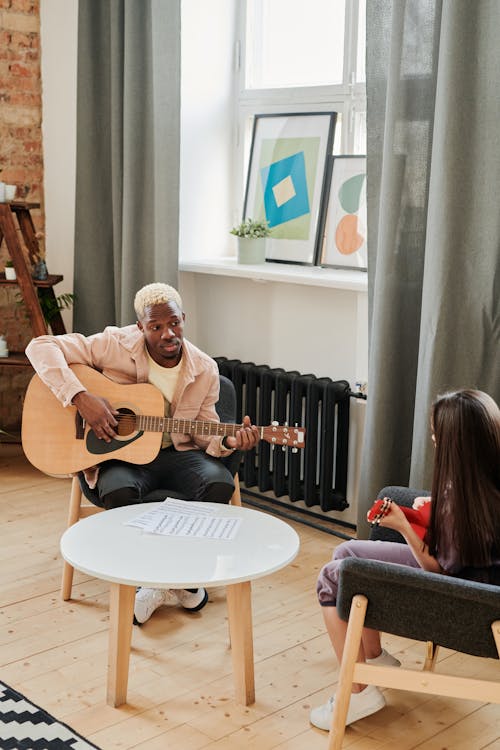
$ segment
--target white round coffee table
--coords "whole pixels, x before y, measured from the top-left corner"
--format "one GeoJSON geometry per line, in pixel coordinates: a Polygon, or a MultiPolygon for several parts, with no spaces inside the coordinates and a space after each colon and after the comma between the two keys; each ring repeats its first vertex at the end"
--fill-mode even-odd
{"type": "Polygon", "coordinates": [[[107,699],[108,705],[119,706],[126,701],[135,591],[137,586],[160,588],[188,588],[226,586],[236,699],[247,706],[255,701],[252,621],[251,612],[251,580],[267,575],[286,566],[296,557],[300,544],[298,535],[289,525],[273,516],[248,508],[209,503],[190,503],[191,507],[213,508],[215,516],[242,519],[234,540],[170,536],[147,533],[137,527],[125,525],[128,521],[161,504],[150,503],[121,507],[83,519],[66,530],[61,539],[61,554],[68,563],[79,570],[111,583],[107,699]]]}

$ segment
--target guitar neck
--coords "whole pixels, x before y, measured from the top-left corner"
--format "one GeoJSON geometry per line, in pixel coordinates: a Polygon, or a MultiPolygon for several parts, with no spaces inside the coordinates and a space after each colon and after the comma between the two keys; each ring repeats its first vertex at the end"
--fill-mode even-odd
{"type": "MultiPolygon", "coordinates": [[[[241,428],[241,425],[231,424],[209,421],[200,421],[184,419],[141,415],[136,415],[135,419],[137,429],[149,432],[168,432],[178,434],[185,434],[201,436],[235,436],[237,430],[241,428]]],[[[258,427],[260,432],[262,437],[262,428],[258,427]]]]}

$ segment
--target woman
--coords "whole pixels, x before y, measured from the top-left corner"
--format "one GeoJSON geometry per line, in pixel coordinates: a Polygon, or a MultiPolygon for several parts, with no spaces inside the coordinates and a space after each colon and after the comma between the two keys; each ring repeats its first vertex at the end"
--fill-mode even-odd
{"type": "MultiPolygon", "coordinates": [[[[435,448],[430,524],[422,541],[398,506],[393,502],[387,514],[380,520],[380,524],[399,532],[408,543],[353,540],[340,545],[335,551],[333,560],[324,566],[318,578],[317,591],[326,626],[339,663],[342,659],[347,623],[339,618],[335,605],[341,560],[350,556],[406,565],[428,571],[500,585],[500,411],[493,398],[480,391],[463,389],[439,396],[433,405],[431,418],[432,436],[435,448]]],[[[350,724],[379,710],[386,704],[383,695],[377,687],[354,683],[346,723],[350,724]]],[[[382,665],[399,666],[401,662],[381,648],[380,632],[365,628],[358,660],[382,665]]],[[[317,727],[328,731],[331,725],[334,697],[325,704],[311,711],[310,722],[317,727]]],[[[413,507],[418,508],[430,498],[416,498],[413,507]]]]}

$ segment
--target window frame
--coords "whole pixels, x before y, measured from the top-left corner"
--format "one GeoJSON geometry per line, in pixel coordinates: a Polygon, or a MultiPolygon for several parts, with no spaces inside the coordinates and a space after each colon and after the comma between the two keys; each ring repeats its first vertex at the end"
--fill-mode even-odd
{"type": "Polygon", "coordinates": [[[239,222],[242,213],[250,151],[253,120],[255,114],[272,114],[293,112],[332,111],[338,112],[337,129],[341,123],[341,137],[335,139],[334,153],[347,155],[361,152],[355,150],[356,135],[355,122],[357,114],[366,115],[366,82],[357,82],[359,4],[361,0],[346,0],[345,11],[343,80],[341,84],[260,89],[246,87],[246,44],[247,6],[251,1],[260,3],[266,0],[241,0],[237,16],[235,51],[235,159],[234,170],[235,200],[237,204],[233,208],[233,223],[239,222]]]}

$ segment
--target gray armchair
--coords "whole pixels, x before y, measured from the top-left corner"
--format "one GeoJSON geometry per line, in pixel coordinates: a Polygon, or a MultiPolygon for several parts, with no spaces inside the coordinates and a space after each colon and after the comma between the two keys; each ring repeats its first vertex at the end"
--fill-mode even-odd
{"type": "MultiPolygon", "coordinates": [[[[341,750],[352,682],[495,703],[500,703],[500,675],[497,681],[478,680],[461,676],[443,675],[434,672],[438,646],[485,658],[500,658],[500,587],[432,573],[397,565],[368,560],[350,558],[342,561],[337,606],[340,617],[348,622],[347,639],[340,671],[332,726],[329,737],[329,750],[341,750]],[[427,642],[427,657],[422,671],[356,663],[363,626],[404,637],[427,642]]],[[[389,496],[400,504],[411,505],[415,497],[426,493],[405,488],[386,487],[379,493],[379,497],[389,496]]],[[[383,527],[374,527],[372,539],[400,541],[402,537],[383,527]]]]}

